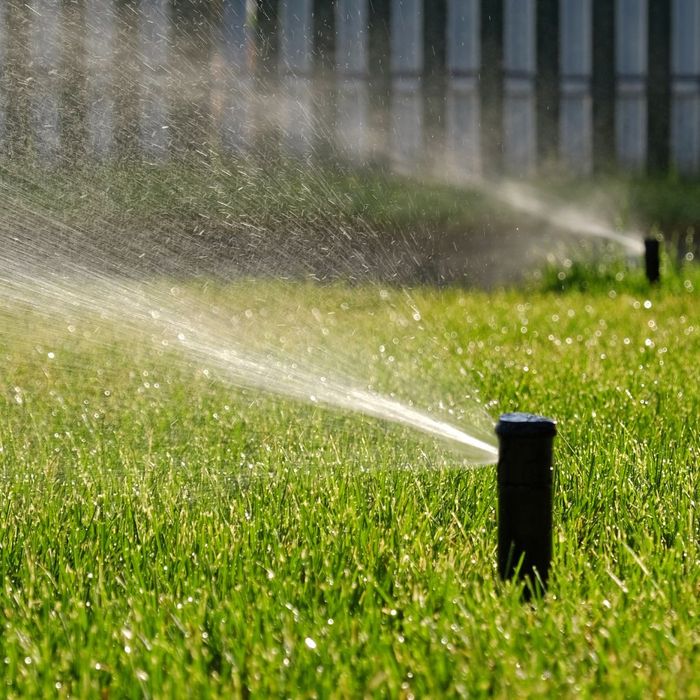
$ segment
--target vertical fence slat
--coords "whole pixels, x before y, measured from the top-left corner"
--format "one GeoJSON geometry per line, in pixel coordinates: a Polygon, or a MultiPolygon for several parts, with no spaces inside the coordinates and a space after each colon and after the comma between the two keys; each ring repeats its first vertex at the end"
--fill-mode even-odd
{"type": "Polygon", "coordinates": [[[560,155],[562,162],[569,170],[581,174],[589,174],[592,170],[593,139],[591,85],[592,75],[592,0],[560,0],[560,65],[561,85],[560,128],[560,155]]]}
{"type": "Polygon", "coordinates": [[[242,150],[249,146],[253,137],[252,122],[252,96],[254,88],[249,63],[249,55],[252,43],[251,18],[247,0],[223,0],[220,33],[220,49],[223,62],[223,73],[220,85],[222,92],[220,122],[220,135],[224,149],[229,152],[242,150]]]}
{"type": "Polygon", "coordinates": [[[700,2],[696,0],[673,0],[672,9],[672,48],[671,52],[672,90],[671,123],[671,159],[676,168],[683,174],[692,174],[700,171],[700,2]]]}
{"type": "Polygon", "coordinates": [[[58,155],[60,148],[60,81],[59,70],[61,51],[61,0],[33,0],[30,4],[31,18],[30,51],[33,83],[31,93],[31,117],[33,129],[34,147],[38,158],[44,161],[51,161],[58,155]]]}
{"type": "MultiPolygon", "coordinates": [[[[548,113],[558,126],[559,157],[569,172],[592,173],[594,145],[596,161],[614,151],[618,166],[641,171],[656,156],[647,142],[662,143],[663,154],[682,174],[700,173],[700,0],[670,0],[661,14],[646,0],[547,0],[538,25],[537,0],[441,0],[439,7],[428,6],[428,19],[437,17],[445,32],[447,84],[445,97],[446,165],[455,173],[471,176],[481,173],[484,144],[490,149],[491,112],[498,114],[496,131],[503,134],[503,169],[516,175],[534,172],[548,126],[538,118],[537,105],[550,110],[536,86],[537,70],[556,63],[552,85],[559,84],[559,101],[548,113]],[[481,58],[490,51],[487,28],[497,26],[499,44],[502,38],[503,76],[496,91],[483,89],[481,74],[500,70],[500,49],[497,69],[481,58]],[[537,33],[557,20],[546,43],[546,61],[538,52],[537,33]],[[650,112],[649,100],[670,104],[670,114],[650,112]],[[649,26],[665,33],[651,42],[651,51],[665,62],[649,57],[649,26]],[[609,139],[600,137],[609,123],[609,139]]],[[[72,75],[66,50],[79,27],[65,0],[28,0],[24,65],[31,80],[22,79],[22,94],[27,96],[29,126],[15,128],[17,100],[7,97],[14,77],[8,74],[9,50],[8,18],[13,5],[0,2],[0,141],[26,137],[38,158],[51,161],[71,139],[76,118],[82,140],[86,132],[91,154],[101,158],[113,153],[120,141],[120,123],[140,125],[133,134],[148,157],[165,156],[171,144],[170,127],[174,82],[170,74],[173,31],[172,0],[134,0],[134,46],[129,47],[138,75],[122,65],[121,4],[118,0],[80,0],[77,6],[84,12],[85,80],[85,99],[71,112],[69,88],[83,73],[72,75]],[[128,100],[133,100],[134,116],[123,117],[128,100]],[[115,83],[121,73],[128,74],[125,88],[115,83]]],[[[221,24],[219,51],[221,140],[226,149],[240,149],[252,140],[254,80],[252,7],[278,8],[278,67],[282,85],[281,116],[286,145],[296,152],[310,153],[320,121],[314,113],[313,88],[314,0],[219,0],[221,24]]],[[[426,79],[423,0],[385,0],[390,26],[389,58],[390,94],[390,152],[395,165],[412,167],[423,158],[426,122],[423,93],[426,79]]],[[[336,138],[347,156],[363,163],[370,152],[370,83],[382,83],[370,75],[370,0],[335,0],[336,138]]],[[[540,72],[540,85],[548,80],[546,72],[540,72]]],[[[333,19],[329,5],[324,16],[333,19]]]]}
{"type": "Polygon", "coordinates": [[[536,148],[538,169],[546,168],[549,172],[554,161],[558,159],[560,135],[559,131],[561,106],[560,55],[560,0],[536,0],[536,76],[535,80],[536,122],[536,148]]]}
{"type": "Polygon", "coordinates": [[[282,108],[282,127],[285,145],[292,151],[301,154],[307,154],[311,150],[314,134],[312,87],[311,83],[313,39],[312,8],[312,0],[281,0],[280,11],[280,68],[284,93],[284,104],[282,108]]]}
{"type": "Polygon", "coordinates": [[[646,166],[647,146],[647,102],[646,85],[648,61],[648,11],[647,0],[616,0],[615,32],[616,58],[616,149],[618,165],[629,170],[640,171],[646,166]]]}
{"type": "Polygon", "coordinates": [[[647,102],[649,106],[647,131],[648,135],[647,172],[658,174],[667,172],[670,162],[671,94],[671,4],[669,0],[662,2],[650,2],[649,7],[648,24],[649,28],[648,47],[647,102]]]}
{"type": "Polygon", "coordinates": [[[116,36],[114,0],[86,0],[85,12],[86,44],[86,92],[88,145],[91,153],[98,158],[103,158],[112,152],[114,139],[114,102],[112,81],[113,77],[115,44],[116,36]]]}
{"type": "Polygon", "coordinates": [[[141,0],[139,8],[139,43],[141,64],[140,127],[141,145],[146,155],[158,158],[167,156],[170,142],[169,127],[168,70],[171,21],[169,0],[141,0]]]}
{"type": "Polygon", "coordinates": [[[416,163],[422,155],[423,147],[423,119],[422,86],[423,60],[423,13],[422,0],[391,0],[391,148],[392,158],[397,168],[407,168],[416,163]]]}
{"type": "Polygon", "coordinates": [[[535,0],[505,0],[504,35],[504,91],[503,120],[505,169],[514,174],[525,174],[533,172],[536,166],[535,78],[536,64],[536,27],[535,0]]]}
{"type": "Polygon", "coordinates": [[[459,175],[475,176],[481,173],[479,72],[481,60],[480,31],[480,0],[449,0],[447,8],[447,63],[448,77],[447,100],[447,153],[450,164],[459,175]]]}
{"type": "Polygon", "coordinates": [[[337,0],[336,9],[336,70],[338,75],[337,88],[337,104],[336,133],[339,145],[354,161],[362,162],[366,158],[369,148],[369,87],[368,0],[337,0]]]}

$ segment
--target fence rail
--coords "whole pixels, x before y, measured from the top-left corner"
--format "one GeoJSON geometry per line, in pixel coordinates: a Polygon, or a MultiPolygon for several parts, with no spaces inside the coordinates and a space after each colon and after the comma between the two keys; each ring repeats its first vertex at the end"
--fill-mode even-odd
{"type": "Polygon", "coordinates": [[[700,172],[700,0],[403,0],[128,0],[30,0],[26,3],[0,2],[0,142],[6,155],[27,151],[48,162],[68,151],[104,160],[126,151],[159,160],[182,148],[245,150],[274,133],[289,152],[305,154],[332,145],[354,161],[389,160],[397,167],[411,169],[431,161],[465,178],[495,171],[524,176],[552,168],[582,176],[609,166],[631,171],[674,169],[689,176],[700,172]]]}

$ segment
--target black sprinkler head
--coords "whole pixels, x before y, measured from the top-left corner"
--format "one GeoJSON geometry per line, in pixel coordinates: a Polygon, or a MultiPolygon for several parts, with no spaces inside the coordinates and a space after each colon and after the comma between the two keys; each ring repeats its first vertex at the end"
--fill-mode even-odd
{"type": "Polygon", "coordinates": [[[498,491],[498,570],[502,579],[516,578],[530,582],[525,595],[532,591],[545,592],[552,553],[552,494],[553,472],[552,461],[553,443],[556,432],[556,422],[551,419],[527,413],[509,413],[501,416],[496,426],[499,443],[499,456],[497,469],[498,491]]]}
{"type": "Polygon", "coordinates": [[[649,237],[644,239],[645,251],[645,270],[648,281],[652,284],[658,283],[660,279],[660,242],[658,238],[653,237],[649,237]]]}

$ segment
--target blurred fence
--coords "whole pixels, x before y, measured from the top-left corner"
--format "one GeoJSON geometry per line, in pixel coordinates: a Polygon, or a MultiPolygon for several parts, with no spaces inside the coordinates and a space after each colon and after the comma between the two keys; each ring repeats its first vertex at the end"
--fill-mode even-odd
{"type": "Polygon", "coordinates": [[[287,151],[304,154],[333,149],[358,162],[386,161],[403,168],[436,167],[465,177],[504,172],[521,175],[553,170],[585,175],[605,168],[660,171],[674,169],[689,176],[700,171],[700,0],[367,0],[18,0],[0,3],[0,142],[6,155],[28,153],[47,162],[63,156],[109,158],[138,154],[157,159],[191,149],[207,152],[247,150],[279,142],[287,151]]]}

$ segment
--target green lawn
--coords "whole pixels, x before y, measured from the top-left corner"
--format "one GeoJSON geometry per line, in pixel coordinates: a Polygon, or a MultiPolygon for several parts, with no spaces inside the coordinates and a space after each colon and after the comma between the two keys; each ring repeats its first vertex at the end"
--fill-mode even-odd
{"type": "MultiPolygon", "coordinates": [[[[21,697],[443,696],[700,697],[700,525],[696,510],[700,494],[700,386],[698,382],[700,274],[689,265],[650,291],[634,272],[621,279],[593,275],[586,285],[571,271],[526,290],[486,293],[418,288],[409,300],[397,289],[256,285],[247,296],[268,310],[266,325],[250,340],[263,347],[275,318],[298,330],[292,351],[303,353],[303,338],[329,349],[323,362],[454,420],[485,406],[493,417],[508,410],[532,410],[557,420],[554,558],[549,595],[534,604],[522,604],[517,586],[500,584],[495,573],[496,491],[494,467],[470,468],[451,446],[375,420],[232,387],[198,359],[191,362],[155,348],[147,333],[121,331],[118,323],[85,319],[70,332],[63,317],[41,318],[2,300],[0,331],[0,477],[3,489],[0,504],[0,696],[21,697]],[[329,334],[318,334],[319,319],[335,314],[329,334]]],[[[217,308],[244,309],[245,287],[215,291],[217,308]]]]}

